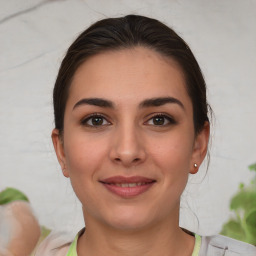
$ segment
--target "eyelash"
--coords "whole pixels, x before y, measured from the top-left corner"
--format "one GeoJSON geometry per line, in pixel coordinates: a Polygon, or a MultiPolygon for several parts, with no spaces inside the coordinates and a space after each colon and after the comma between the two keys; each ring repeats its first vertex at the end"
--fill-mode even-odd
{"type": "Polygon", "coordinates": [[[165,120],[164,119],[164,124],[161,125],[151,124],[150,125],[159,127],[164,126],[164,127],[166,126],[173,125],[177,123],[175,119],[172,117],[166,114],[162,113],[157,113],[155,114],[149,119],[144,123],[148,123],[151,119],[153,121],[154,118],[164,118],[165,120]],[[167,119],[167,124],[166,122],[167,119]]]}
{"type": "Polygon", "coordinates": [[[81,120],[81,125],[94,128],[99,128],[103,126],[109,125],[111,124],[104,115],[98,113],[94,113],[81,120]],[[99,125],[87,124],[89,123],[87,122],[91,120],[91,122],[93,118],[99,118],[103,120],[103,122],[107,122],[107,124],[103,124],[99,125]]]}
{"type": "MultiPolygon", "coordinates": [[[[81,125],[94,128],[99,128],[103,126],[106,126],[111,124],[104,115],[98,113],[94,113],[81,120],[81,125]],[[87,123],[91,120],[91,122],[93,118],[99,118],[103,120],[103,124],[96,125],[90,124],[87,123]],[[104,122],[108,122],[106,123],[104,125],[104,122]]],[[[157,113],[152,116],[145,122],[143,123],[153,126],[157,126],[157,127],[173,125],[177,123],[174,118],[162,113],[157,113]],[[158,117],[166,119],[164,120],[164,124],[156,125],[158,124],[149,124],[150,119],[151,120],[153,121],[154,118],[160,118],[158,117]]]]}

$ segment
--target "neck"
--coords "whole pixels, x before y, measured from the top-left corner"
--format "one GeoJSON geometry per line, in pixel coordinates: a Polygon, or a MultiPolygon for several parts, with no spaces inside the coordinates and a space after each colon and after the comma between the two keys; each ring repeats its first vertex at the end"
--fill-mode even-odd
{"type": "Polygon", "coordinates": [[[136,255],[153,256],[171,256],[169,255],[184,256],[191,255],[194,247],[194,237],[191,236],[183,231],[178,224],[178,215],[173,218],[169,218],[149,227],[133,230],[121,230],[106,226],[93,221],[87,218],[87,223],[86,230],[83,235],[79,238],[77,250],[79,256],[90,255],[98,256],[102,255],[123,256],[132,256],[136,255]]]}

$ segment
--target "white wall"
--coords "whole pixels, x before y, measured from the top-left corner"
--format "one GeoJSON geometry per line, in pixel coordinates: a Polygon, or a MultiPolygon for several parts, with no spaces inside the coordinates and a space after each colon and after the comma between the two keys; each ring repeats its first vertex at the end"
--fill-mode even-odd
{"type": "MultiPolygon", "coordinates": [[[[83,224],[79,202],[76,200],[68,180],[63,177],[56,160],[50,138],[50,134],[53,127],[53,115],[51,94],[58,67],[66,49],[79,33],[97,19],[131,13],[146,15],[159,19],[171,26],[188,42],[195,54],[203,70],[209,89],[208,97],[215,113],[216,122],[213,128],[213,138],[211,152],[211,161],[207,176],[203,179],[205,170],[201,168],[201,173],[192,179],[184,197],[192,211],[197,215],[200,224],[199,232],[203,234],[212,234],[218,232],[229,216],[229,199],[237,189],[240,182],[248,183],[252,175],[247,169],[248,165],[256,161],[256,100],[256,71],[256,0],[214,0],[151,0],[145,1],[129,0],[68,0],[64,1],[22,0],[0,0],[0,161],[0,191],[8,186],[19,188],[28,195],[41,223],[49,227],[60,229],[71,229],[75,232],[83,224]]],[[[183,210],[181,224],[195,231],[197,227],[196,219],[189,210],[183,210]]]]}

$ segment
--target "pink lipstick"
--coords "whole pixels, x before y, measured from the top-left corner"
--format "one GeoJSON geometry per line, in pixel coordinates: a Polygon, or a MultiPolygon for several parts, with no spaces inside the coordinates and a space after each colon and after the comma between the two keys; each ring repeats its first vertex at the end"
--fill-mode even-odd
{"type": "Polygon", "coordinates": [[[125,198],[129,198],[137,196],[147,191],[156,181],[157,180],[150,179],[145,177],[139,176],[126,177],[122,176],[114,176],[100,181],[109,191],[117,195],[125,198]]]}

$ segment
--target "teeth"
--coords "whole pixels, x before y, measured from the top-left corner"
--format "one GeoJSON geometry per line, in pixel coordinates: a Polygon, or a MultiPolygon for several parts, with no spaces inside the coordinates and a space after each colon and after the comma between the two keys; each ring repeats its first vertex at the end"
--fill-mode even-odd
{"type": "MultiPolygon", "coordinates": [[[[131,183],[130,182],[129,187],[134,187],[138,185],[136,183],[135,183],[131,183]]],[[[139,182],[138,184],[139,187],[139,182]]]]}
{"type": "Polygon", "coordinates": [[[118,183],[112,184],[119,187],[134,187],[144,185],[147,183],[143,182],[142,183],[140,182],[138,183],[118,183]]]}

